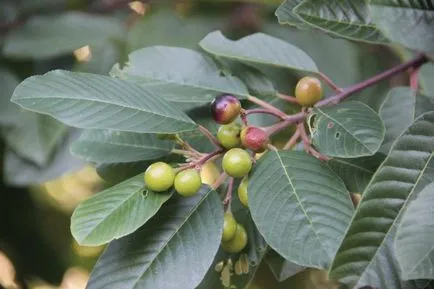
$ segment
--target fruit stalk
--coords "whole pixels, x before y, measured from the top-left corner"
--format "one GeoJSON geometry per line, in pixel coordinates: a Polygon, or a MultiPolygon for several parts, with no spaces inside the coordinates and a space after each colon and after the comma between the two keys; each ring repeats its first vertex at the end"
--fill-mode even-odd
{"type": "Polygon", "coordinates": [[[306,117],[306,112],[303,111],[292,115],[287,115],[285,119],[286,120],[284,120],[269,127],[265,128],[265,130],[269,136],[270,136],[287,127],[292,124],[293,124],[302,120],[306,117]]]}
{"type": "Polygon", "coordinates": [[[286,119],[284,118],[288,116],[286,114],[277,108],[270,104],[257,98],[253,96],[248,96],[247,99],[251,102],[252,102],[268,110],[273,112],[277,116],[282,119],[286,119]]]}
{"type": "Polygon", "coordinates": [[[281,116],[280,114],[276,114],[275,112],[268,109],[252,109],[248,110],[245,110],[244,113],[245,115],[256,114],[267,114],[275,116],[279,118],[281,118],[281,116]]]}
{"type": "Polygon", "coordinates": [[[294,104],[299,104],[299,103],[295,97],[287,95],[281,93],[277,93],[277,97],[278,97],[283,100],[287,101],[294,104]]]}
{"type": "Polygon", "coordinates": [[[212,142],[216,148],[222,148],[222,147],[218,139],[206,128],[201,125],[198,126],[198,127],[202,134],[210,140],[210,142],[212,142]]]}
{"type": "Polygon", "coordinates": [[[335,84],[328,76],[321,72],[319,72],[319,75],[324,81],[328,85],[333,89],[338,92],[343,92],[343,89],[335,84]]]}
{"type": "Polygon", "coordinates": [[[316,103],[315,107],[319,107],[324,106],[331,104],[336,104],[340,102],[349,96],[355,93],[365,89],[379,82],[402,72],[410,68],[416,69],[430,60],[423,54],[418,54],[416,57],[406,62],[396,66],[379,74],[364,81],[344,89],[342,92],[332,97],[330,97],[316,103]]]}

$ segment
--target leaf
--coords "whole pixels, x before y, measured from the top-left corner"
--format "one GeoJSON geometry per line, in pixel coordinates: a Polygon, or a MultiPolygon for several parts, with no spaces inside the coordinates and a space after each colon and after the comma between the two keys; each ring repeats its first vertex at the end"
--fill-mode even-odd
{"type": "Polygon", "coordinates": [[[187,115],[173,107],[168,103],[158,98],[147,90],[131,83],[105,76],[83,73],[78,73],[56,70],[40,76],[33,76],[23,81],[16,89],[12,97],[12,101],[27,109],[50,115],[69,125],[81,128],[92,129],[109,129],[133,132],[160,133],[169,133],[186,131],[194,129],[196,125],[187,115]]]}
{"type": "Polygon", "coordinates": [[[210,266],[219,247],[223,225],[223,208],[219,197],[216,192],[204,185],[197,196],[189,198],[183,198],[176,195],[169,200],[160,210],[157,218],[153,218],[133,234],[111,243],[96,264],[90,278],[87,288],[91,289],[98,288],[121,288],[125,289],[138,288],[193,289],[199,284],[210,266]]]}
{"type": "Polygon", "coordinates": [[[397,139],[390,151],[388,156],[374,175],[370,183],[366,188],[348,229],[330,268],[330,276],[352,286],[360,285],[367,279],[375,279],[375,268],[389,264],[379,258],[386,258],[388,262],[391,257],[380,253],[384,247],[385,241],[390,235],[404,206],[414,192],[434,153],[434,111],[421,116],[397,139]]]}
{"type": "Polygon", "coordinates": [[[303,0],[285,0],[278,8],[275,13],[278,19],[279,23],[283,25],[284,24],[290,25],[300,29],[301,28],[306,28],[306,23],[295,13],[293,11],[299,4],[303,2],[303,0]]]}
{"type": "Polygon", "coordinates": [[[433,279],[434,273],[434,269],[433,265],[434,261],[434,249],[432,241],[434,236],[434,232],[432,222],[434,215],[432,208],[432,204],[434,200],[434,181],[422,190],[416,199],[409,203],[407,210],[404,212],[402,220],[399,226],[396,238],[396,250],[397,258],[402,269],[404,280],[415,279],[433,279]]]}
{"type": "Polygon", "coordinates": [[[250,93],[257,96],[276,96],[277,92],[276,88],[275,88],[273,83],[265,74],[258,70],[252,67],[239,63],[231,62],[229,66],[231,70],[236,75],[240,78],[247,87],[250,93]]]}
{"type": "Polygon", "coordinates": [[[3,128],[1,131],[6,142],[18,155],[42,167],[48,163],[54,151],[65,135],[68,131],[68,127],[48,116],[26,111],[22,111],[17,114],[18,117],[12,127],[3,128]]]}
{"type": "Polygon", "coordinates": [[[384,138],[385,130],[381,119],[373,110],[363,103],[354,101],[350,101],[329,107],[316,107],[312,115],[314,122],[311,128],[312,138],[314,144],[323,154],[334,157],[350,158],[373,155],[379,148],[384,138]]]}
{"type": "Polygon", "coordinates": [[[55,151],[49,163],[42,168],[27,160],[18,156],[15,152],[10,149],[6,150],[4,159],[3,170],[4,177],[7,184],[20,187],[25,187],[32,185],[41,184],[47,181],[53,180],[69,172],[75,171],[84,167],[85,163],[71,155],[69,151],[69,146],[78,136],[78,132],[73,130],[59,147],[55,151]]]}
{"type": "Polygon", "coordinates": [[[247,36],[236,41],[229,40],[219,31],[214,31],[201,40],[199,46],[207,52],[215,56],[237,61],[252,65],[265,65],[299,71],[314,72],[318,72],[318,68],[314,62],[305,52],[289,43],[280,39],[261,33],[257,33],[247,36]]]}
{"type": "Polygon", "coordinates": [[[121,50],[118,44],[111,41],[107,41],[101,44],[90,46],[90,58],[88,61],[80,62],[75,63],[72,69],[73,71],[80,72],[94,73],[98,74],[107,75],[110,71],[114,64],[120,59],[121,55],[121,50]]]}
{"type": "Polygon", "coordinates": [[[312,26],[334,35],[352,40],[373,43],[388,43],[387,39],[375,26],[372,22],[368,9],[367,0],[354,1],[350,0],[340,0],[336,1],[332,0],[305,0],[293,10],[293,13],[312,26]]]}
{"type": "Polygon", "coordinates": [[[170,154],[174,144],[172,141],[162,140],[158,138],[156,134],[144,134],[125,132],[106,130],[85,130],[78,140],[71,146],[71,152],[75,155],[88,161],[100,163],[119,163],[132,162],[157,159],[170,154]]]}
{"type": "Polygon", "coordinates": [[[247,88],[237,77],[221,75],[220,71],[214,62],[200,53],[196,51],[184,48],[161,46],[155,46],[138,50],[129,54],[129,59],[125,67],[120,69],[119,64],[115,66],[111,73],[113,76],[133,82],[151,91],[160,97],[168,101],[182,104],[187,103],[195,106],[211,102],[218,95],[224,93],[230,93],[244,99],[248,94],[247,88]]]}
{"type": "Polygon", "coordinates": [[[98,175],[108,183],[111,184],[116,184],[126,180],[140,173],[145,171],[147,167],[153,163],[153,161],[142,161],[140,162],[118,163],[101,163],[96,165],[96,170],[98,175]]]}
{"type": "Polygon", "coordinates": [[[19,79],[10,71],[4,67],[0,67],[0,87],[3,87],[0,91],[0,121],[1,125],[5,125],[9,126],[14,125],[17,120],[21,119],[17,115],[20,111],[19,107],[15,104],[11,103],[10,100],[14,90],[19,83],[19,79]]]}
{"type": "Polygon", "coordinates": [[[423,90],[423,93],[426,95],[431,96],[431,98],[434,98],[434,64],[432,63],[427,63],[420,68],[419,72],[421,85],[423,90]]]}
{"type": "Polygon", "coordinates": [[[298,265],[286,260],[277,253],[275,251],[271,251],[267,253],[266,257],[266,261],[270,268],[275,278],[280,282],[282,282],[289,278],[305,269],[304,267],[298,265]]]}
{"type": "Polygon", "coordinates": [[[389,39],[396,43],[401,44],[409,48],[421,51],[430,52],[434,51],[434,34],[431,32],[434,31],[434,6],[432,0],[424,1],[403,1],[381,0],[372,0],[369,4],[370,11],[373,21],[389,39]]]}
{"type": "Polygon", "coordinates": [[[86,45],[93,45],[103,42],[107,39],[122,39],[125,33],[125,29],[121,21],[115,18],[88,14],[77,12],[62,13],[64,14],[50,16],[44,15],[33,16],[21,27],[12,31],[7,35],[3,49],[3,53],[6,57],[25,58],[42,59],[57,56],[71,52],[76,49],[86,45]]]}
{"type": "Polygon", "coordinates": [[[287,260],[302,266],[321,268],[326,268],[332,260],[352,216],[353,206],[348,193],[343,182],[329,167],[313,157],[302,152],[292,151],[284,151],[274,152],[270,151],[258,161],[249,180],[248,198],[252,217],[259,230],[271,248],[287,260]]]}
{"type": "Polygon", "coordinates": [[[387,153],[395,140],[414,120],[415,116],[415,112],[416,96],[414,91],[408,87],[399,87],[391,90],[380,108],[380,116],[383,121],[385,128],[385,135],[383,143],[380,149],[381,152],[387,153]]]}
{"type": "Polygon", "coordinates": [[[378,153],[372,156],[350,159],[346,159],[334,158],[328,161],[327,163],[333,170],[344,182],[347,188],[351,192],[362,193],[366,187],[369,183],[373,175],[386,156],[378,153]]]}
{"type": "Polygon", "coordinates": [[[138,175],[123,182],[107,189],[82,202],[75,210],[71,218],[71,232],[75,239],[80,245],[93,246],[101,245],[130,234],[134,232],[156,214],[162,205],[171,197],[172,193],[155,193],[146,189],[143,178],[143,174],[138,175]]]}

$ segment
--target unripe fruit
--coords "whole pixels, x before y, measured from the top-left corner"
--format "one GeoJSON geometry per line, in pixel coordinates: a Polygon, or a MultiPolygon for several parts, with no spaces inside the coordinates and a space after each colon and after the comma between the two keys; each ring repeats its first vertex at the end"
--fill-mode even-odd
{"type": "Polygon", "coordinates": [[[220,142],[224,148],[229,149],[237,147],[239,147],[241,143],[240,134],[241,130],[240,126],[234,123],[230,123],[232,124],[224,125],[220,126],[217,133],[217,137],[220,142]]]}
{"type": "Polygon", "coordinates": [[[222,242],[222,246],[225,251],[229,253],[238,253],[242,251],[246,246],[247,245],[248,237],[246,232],[244,228],[241,224],[237,224],[236,231],[234,238],[228,241],[224,242],[222,242]]]}
{"type": "Polygon", "coordinates": [[[238,191],[238,196],[240,201],[244,206],[248,207],[248,178],[246,177],[244,177],[238,188],[237,193],[238,191]]]}
{"type": "Polygon", "coordinates": [[[222,162],[222,166],[224,170],[229,176],[237,178],[243,177],[247,175],[250,171],[252,167],[252,161],[250,156],[245,150],[238,148],[234,148],[225,153],[222,162]]]}
{"type": "Polygon", "coordinates": [[[234,96],[225,94],[227,95],[222,95],[218,96],[212,101],[211,106],[211,110],[213,118],[217,123],[222,124],[228,124],[232,122],[237,118],[239,114],[241,109],[241,105],[238,99],[234,96]]]}
{"type": "Polygon", "coordinates": [[[260,128],[258,127],[250,126],[246,126],[248,127],[243,128],[240,135],[242,145],[246,148],[258,153],[265,151],[269,143],[269,138],[266,132],[260,128]]]}
{"type": "Polygon", "coordinates": [[[146,170],[144,176],[144,180],[146,185],[149,190],[156,192],[160,192],[167,191],[174,183],[175,175],[174,171],[172,167],[166,163],[162,162],[157,162],[150,165],[146,170]]]}
{"type": "Polygon", "coordinates": [[[237,228],[237,223],[232,214],[233,213],[225,213],[224,216],[223,232],[222,237],[222,241],[225,242],[232,240],[235,236],[237,228]]]}
{"type": "Polygon", "coordinates": [[[199,190],[202,184],[200,174],[197,170],[193,169],[188,169],[178,173],[175,178],[174,183],[175,190],[182,196],[186,197],[190,197],[196,194],[199,190]]]}
{"type": "Polygon", "coordinates": [[[297,84],[295,90],[295,96],[298,102],[303,106],[312,106],[322,98],[323,92],[322,88],[321,83],[318,78],[312,77],[302,77],[297,84]]]}

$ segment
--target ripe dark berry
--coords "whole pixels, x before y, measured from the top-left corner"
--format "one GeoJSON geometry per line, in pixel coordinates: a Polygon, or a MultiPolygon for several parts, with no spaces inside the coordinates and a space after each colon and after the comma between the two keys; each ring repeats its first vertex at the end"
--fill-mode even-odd
{"type": "Polygon", "coordinates": [[[243,177],[247,175],[250,171],[252,167],[252,160],[249,154],[245,150],[238,148],[234,148],[225,153],[222,162],[222,166],[224,170],[229,176],[237,178],[243,177]]]}
{"type": "Polygon", "coordinates": [[[244,177],[238,188],[237,193],[238,191],[238,196],[240,201],[244,206],[248,207],[248,178],[246,177],[244,177]]]}
{"type": "Polygon", "coordinates": [[[243,128],[240,135],[242,145],[246,148],[258,153],[262,152],[266,149],[268,144],[269,144],[269,138],[266,132],[260,128],[258,127],[250,126],[246,126],[248,127],[243,128]]]}
{"type": "Polygon", "coordinates": [[[235,236],[236,231],[237,227],[237,223],[232,214],[233,213],[225,213],[224,216],[223,232],[222,237],[222,241],[228,241],[234,238],[235,236]]]}
{"type": "Polygon", "coordinates": [[[217,137],[220,142],[224,148],[229,149],[236,148],[234,147],[239,147],[241,143],[240,137],[240,133],[241,129],[239,125],[234,123],[230,123],[232,124],[224,125],[220,126],[217,133],[217,137]]]}
{"type": "Polygon", "coordinates": [[[228,124],[232,122],[237,118],[239,114],[241,109],[241,105],[239,101],[235,96],[226,94],[218,96],[212,101],[211,106],[211,110],[213,118],[217,123],[222,124],[228,124]]]}
{"type": "Polygon", "coordinates": [[[175,178],[174,183],[175,190],[182,196],[186,197],[190,197],[198,193],[199,190],[202,184],[200,173],[197,170],[193,169],[188,169],[178,173],[175,178]]]}
{"type": "Polygon", "coordinates": [[[312,106],[321,99],[323,94],[323,91],[320,80],[314,77],[302,77],[297,84],[295,90],[295,96],[298,102],[303,106],[312,106]]]}
{"type": "Polygon", "coordinates": [[[150,165],[145,172],[144,176],[144,180],[146,185],[149,190],[156,192],[162,192],[167,191],[171,187],[172,187],[174,183],[175,175],[174,171],[172,167],[166,163],[162,162],[157,162],[150,165]]]}
{"type": "Polygon", "coordinates": [[[246,231],[242,225],[241,224],[237,224],[235,236],[230,240],[229,241],[225,241],[221,243],[224,250],[229,253],[238,253],[242,251],[245,248],[247,244],[248,238],[246,231]]]}

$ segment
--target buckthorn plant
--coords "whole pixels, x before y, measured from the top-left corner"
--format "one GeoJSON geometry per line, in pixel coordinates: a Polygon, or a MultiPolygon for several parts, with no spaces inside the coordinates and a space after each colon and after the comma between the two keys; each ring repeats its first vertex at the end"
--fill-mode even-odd
{"type": "MultiPolygon", "coordinates": [[[[12,95],[11,102],[4,102],[0,122],[6,150],[3,173],[20,185],[40,174],[42,184],[57,170],[74,169],[82,164],[77,158],[88,162],[105,182],[97,187],[102,189],[77,205],[71,217],[71,232],[76,242],[83,246],[108,245],[92,269],[87,288],[232,289],[335,288],[420,289],[433,287],[434,271],[434,85],[434,1],[282,1],[275,14],[265,13],[272,4],[214,3],[206,14],[200,15],[208,1],[177,1],[171,13],[154,1],[113,1],[108,8],[123,6],[132,15],[119,24],[122,13],[113,18],[88,13],[99,9],[81,2],[84,9],[34,20],[31,12],[15,13],[11,33],[2,38],[3,52],[0,69],[2,89],[12,95]],[[76,55],[74,68],[45,71],[65,52],[76,55]],[[17,75],[28,77],[9,88],[15,78],[2,72],[21,62],[20,57],[28,54],[26,66],[16,70],[17,75]],[[86,35],[74,45],[69,33],[86,35]],[[30,145],[38,151],[29,152],[30,145]]],[[[18,5],[9,1],[7,12],[18,5]]]]}

